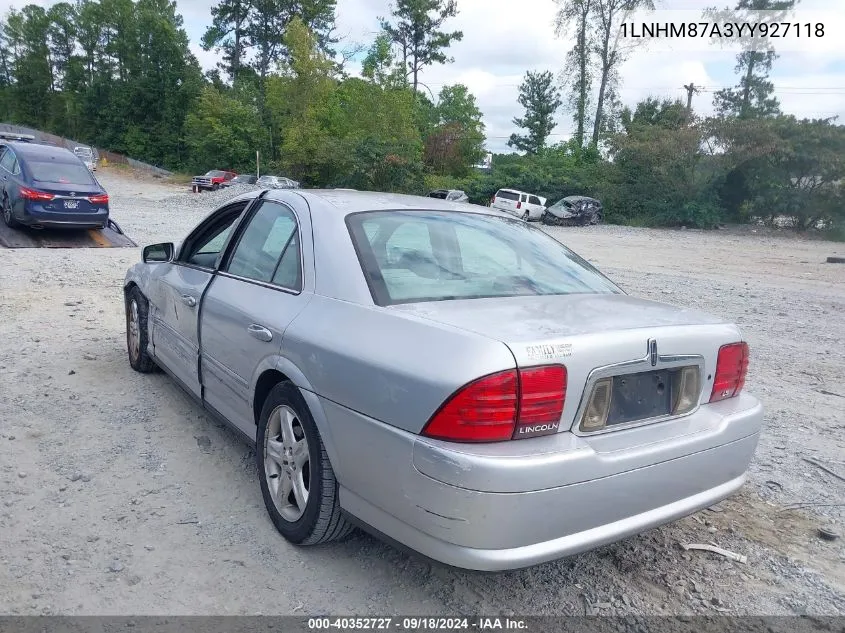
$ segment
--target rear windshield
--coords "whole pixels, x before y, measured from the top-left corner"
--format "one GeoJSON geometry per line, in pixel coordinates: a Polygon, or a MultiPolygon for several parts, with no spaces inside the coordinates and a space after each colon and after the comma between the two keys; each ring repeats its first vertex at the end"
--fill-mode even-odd
{"type": "Polygon", "coordinates": [[[559,295],[583,293],[620,293],[619,289],[588,263],[542,231],[517,220],[481,214],[428,211],[361,212],[348,216],[347,223],[375,302],[379,305],[443,300],[534,295],[559,295]]]}
{"type": "Polygon", "coordinates": [[[496,195],[497,198],[501,198],[515,201],[519,200],[520,195],[514,192],[504,191],[499,191],[496,195]]]}
{"type": "Polygon", "coordinates": [[[91,185],[95,184],[87,168],[83,164],[78,164],[51,162],[39,162],[27,161],[27,165],[32,173],[33,179],[41,182],[54,183],[84,185],[91,185]]]}

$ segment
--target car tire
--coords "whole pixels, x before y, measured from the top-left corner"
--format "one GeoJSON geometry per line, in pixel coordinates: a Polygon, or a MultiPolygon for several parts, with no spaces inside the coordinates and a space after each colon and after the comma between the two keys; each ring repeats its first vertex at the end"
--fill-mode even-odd
{"type": "Polygon", "coordinates": [[[17,228],[21,225],[14,217],[12,211],[11,205],[8,196],[4,195],[3,199],[2,208],[3,219],[5,224],[10,228],[17,228]]]}
{"type": "Polygon", "coordinates": [[[127,351],[131,368],[140,373],[150,373],[156,369],[155,363],[148,353],[147,349],[148,343],[148,301],[137,287],[133,287],[126,295],[125,305],[126,317],[127,351]]]}
{"type": "Polygon", "coordinates": [[[530,216],[528,211],[526,211],[522,216],[522,220],[526,222],[529,222],[530,220],[530,216]]]}
{"type": "Polygon", "coordinates": [[[603,221],[603,215],[601,212],[597,212],[599,213],[594,214],[591,224],[596,225],[601,224],[603,221]]]}
{"type": "Polygon", "coordinates": [[[341,513],[338,496],[338,485],[322,439],[308,407],[298,388],[292,382],[286,381],[274,386],[264,402],[258,424],[256,448],[256,458],[262,497],[273,524],[286,540],[298,545],[314,545],[339,539],[349,534],[354,528],[341,513]],[[301,503],[304,489],[306,502],[301,503]],[[307,464],[298,455],[307,457],[307,464]]]}

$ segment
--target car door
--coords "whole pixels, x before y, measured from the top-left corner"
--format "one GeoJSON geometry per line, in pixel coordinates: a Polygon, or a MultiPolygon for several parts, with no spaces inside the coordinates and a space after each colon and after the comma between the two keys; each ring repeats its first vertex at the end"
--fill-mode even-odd
{"type": "Polygon", "coordinates": [[[538,220],[541,218],[542,214],[545,209],[543,204],[539,197],[535,195],[528,195],[528,202],[529,216],[531,220],[538,220]]]}
{"type": "Polygon", "coordinates": [[[259,367],[273,364],[281,349],[283,332],[307,303],[311,294],[303,294],[303,262],[301,244],[310,242],[310,236],[303,235],[304,228],[293,209],[283,203],[264,199],[251,209],[223,264],[211,284],[203,300],[201,315],[201,371],[204,402],[250,437],[255,438],[252,393],[252,381],[259,367]]]}
{"type": "Polygon", "coordinates": [[[151,343],[156,360],[160,363],[194,395],[200,398],[198,315],[202,296],[211,280],[223,249],[235,224],[249,201],[241,201],[224,207],[213,214],[186,239],[175,262],[158,264],[154,279],[149,287],[151,334],[151,343]]]}

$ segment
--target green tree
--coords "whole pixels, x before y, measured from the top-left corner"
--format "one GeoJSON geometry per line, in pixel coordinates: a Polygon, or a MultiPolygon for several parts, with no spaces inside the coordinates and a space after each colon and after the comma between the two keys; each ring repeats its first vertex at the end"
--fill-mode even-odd
{"type": "Polygon", "coordinates": [[[724,151],[719,155],[733,179],[741,185],[742,196],[739,219],[760,218],[770,222],[779,217],[792,219],[795,229],[806,230],[821,225],[830,228],[845,226],[845,194],[842,183],[845,179],[845,127],[835,124],[832,119],[804,120],[782,115],[768,118],[748,119],[733,118],[712,120],[712,134],[724,151]]]}
{"type": "Polygon", "coordinates": [[[667,129],[678,130],[688,122],[688,113],[684,104],[680,100],[660,99],[650,97],[638,103],[633,111],[627,107],[622,110],[621,117],[621,123],[624,130],[630,134],[642,126],[656,126],[667,129]]]}
{"type": "Polygon", "coordinates": [[[252,9],[252,2],[248,0],[222,0],[211,8],[212,23],[206,30],[201,41],[202,48],[207,51],[213,49],[223,53],[223,62],[217,65],[227,73],[233,82],[237,81],[247,49],[251,46],[246,31],[250,13],[252,9]]]}
{"type": "Polygon", "coordinates": [[[530,154],[536,154],[544,147],[549,136],[556,125],[554,119],[556,113],[562,103],[559,89],[554,83],[554,78],[551,72],[547,71],[537,73],[529,71],[519,89],[519,102],[525,109],[525,118],[514,118],[513,123],[518,127],[527,130],[527,135],[512,134],[507,145],[530,154]]]}
{"type": "Polygon", "coordinates": [[[412,86],[415,94],[419,84],[419,74],[424,68],[432,65],[449,63],[453,61],[445,52],[453,42],[462,40],[464,34],[460,31],[446,32],[441,29],[446,20],[457,15],[457,0],[397,0],[392,16],[395,22],[381,20],[383,30],[398,49],[401,57],[401,66],[406,77],[412,77],[412,86]]]}
{"type": "Polygon", "coordinates": [[[571,37],[574,33],[574,44],[567,55],[563,74],[567,88],[567,107],[572,113],[576,128],[574,137],[578,148],[584,145],[592,87],[592,64],[594,51],[590,45],[591,30],[590,17],[594,7],[593,0],[556,0],[559,7],[556,22],[556,34],[560,37],[571,37]]]}
{"type": "Polygon", "coordinates": [[[597,146],[602,132],[612,129],[611,113],[618,102],[617,90],[619,81],[618,69],[627,58],[628,51],[624,47],[618,32],[620,24],[627,18],[630,13],[640,8],[654,9],[654,0],[593,0],[593,36],[592,47],[598,61],[599,85],[596,101],[596,109],[593,122],[592,145],[597,146]]]}
{"type": "Polygon", "coordinates": [[[216,167],[226,167],[238,170],[254,170],[255,152],[263,149],[261,141],[266,141],[266,134],[257,108],[254,104],[244,103],[238,94],[223,94],[211,87],[205,87],[187,115],[185,128],[189,157],[188,164],[198,171],[216,167]]]}
{"type": "MultiPolygon", "coordinates": [[[[779,103],[774,94],[774,87],[768,78],[777,55],[769,42],[761,43],[753,40],[746,50],[738,54],[735,70],[740,76],[739,86],[717,91],[714,96],[714,107],[719,115],[746,118],[777,115],[780,111],[779,103]]],[[[795,0],[740,0],[730,16],[736,21],[756,22],[783,21],[795,4],[795,0]],[[761,15],[760,11],[775,12],[761,15]]],[[[723,12],[710,11],[711,15],[719,15],[723,12]]]]}
{"type": "Polygon", "coordinates": [[[6,22],[6,34],[11,47],[15,51],[13,68],[15,76],[12,111],[16,121],[37,127],[46,125],[49,115],[53,78],[49,49],[47,45],[49,22],[46,11],[41,6],[27,5],[19,12],[13,10],[8,14],[6,22]]]}
{"type": "Polygon", "coordinates": [[[402,69],[396,68],[390,38],[387,33],[381,33],[376,39],[368,51],[362,63],[362,76],[383,87],[400,87],[405,84],[405,78],[402,73],[402,69]]]}
{"type": "Polygon", "coordinates": [[[463,84],[457,84],[452,86],[446,86],[441,90],[435,110],[437,126],[427,137],[425,143],[425,162],[438,173],[460,176],[465,175],[484,155],[484,125],[482,121],[482,114],[477,105],[475,98],[463,84]]]}

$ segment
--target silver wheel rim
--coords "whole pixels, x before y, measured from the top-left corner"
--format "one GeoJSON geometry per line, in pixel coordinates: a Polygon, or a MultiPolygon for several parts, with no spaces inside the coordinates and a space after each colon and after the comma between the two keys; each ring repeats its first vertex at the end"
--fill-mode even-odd
{"type": "Polygon", "coordinates": [[[301,518],[308,503],[311,475],[309,449],[304,429],[297,415],[289,406],[281,405],[272,411],[268,420],[263,449],[265,474],[270,495],[279,514],[288,522],[295,522],[301,518]]]}
{"type": "Polygon", "coordinates": [[[8,202],[8,200],[4,200],[3,208],[3,212],[4,218],[7,223],[10,223],[11,219],[11,206],[8,202]]]}
{"type": "Polygon", "coordinates": [[[140,352],[140,324],[138,304],[136,300],[132,299],[129,307],[128,336],[129,352],[133,360],[138,360],[140,352]]]}
{"type": "Polygon", "coordinates": [[[529,219],[529,213],[527,212],[526,211],[523,215],[522,219],[525,221],[528,221],[529,219]]]}

